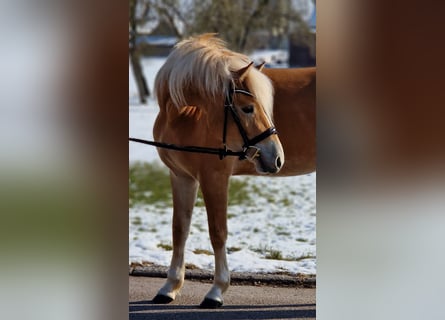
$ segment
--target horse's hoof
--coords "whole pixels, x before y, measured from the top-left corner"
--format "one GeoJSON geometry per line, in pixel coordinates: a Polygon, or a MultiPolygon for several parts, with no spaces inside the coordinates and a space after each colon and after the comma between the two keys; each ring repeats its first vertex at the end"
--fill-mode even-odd
{"type": "Polygon", "coordinates": [[[155,296],[152,301],[155,304],[167,304],[173,301],[173,299],[171,297],[159,294],[155,296]]]}
{"type": "Polygon", "coordinates": [[[220,301],[218,301],[211,299],[207,298],[206,297],[200,305],[200,308],[215,309],[220,307],[224,304],[220,301]]]}

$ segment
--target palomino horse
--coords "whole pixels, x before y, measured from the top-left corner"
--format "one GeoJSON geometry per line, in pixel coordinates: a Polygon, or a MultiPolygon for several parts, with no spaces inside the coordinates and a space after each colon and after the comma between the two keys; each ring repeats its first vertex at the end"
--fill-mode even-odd
{"type": "Polygon", "coordinates": [[[160,109],[153,131],[155,140],[182,146],[196,146],[211,149],[220,148],[219,157],[214,155],[158,149],[160,157],[169,168],[173,195],[173,253],[166,282],[153,300],[154,303],[168,303],[175,299],[184,282],[185,269],[184,252],[185,243],[188,235],[194,205],[199,185],[202,191],[207,212],[210,237],[215,257],[215,273],[213,285],[200,306],[211,308],[222,306],[223,294],[229,286],[230,276],[226,257],[228,185],[230,176],[236,174],[275,174],[294,175],[313,171],[315,166],[315,122],[314,93],[315,71],[292,72],[283,77],[271,70],[261,71],[253,67],[247,56],[227,50],[222,41],[209,34],[182,41],[177,44],[156,76],[155,89],[160,109]],[[277,109],[273,111],[273,84],[278,95],[275,103],[277,109]],[[279,139],[272,121],[273,117],[282,132],[279,139]],[[290,157],[284,161],[284,154],[280,139],[284,138],[283,145],[290,157]],[[298,103],[305,104],[298,108],[298,103]]]}

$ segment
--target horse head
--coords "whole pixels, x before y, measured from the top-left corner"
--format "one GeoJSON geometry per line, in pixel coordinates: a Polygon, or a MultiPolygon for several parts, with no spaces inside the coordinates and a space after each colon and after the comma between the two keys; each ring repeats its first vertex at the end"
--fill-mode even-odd
{"type": "Polygon", "coordinates": [[[233,120],[228,132],[227,145],[230,148],[237,149],[241,148],[245,151],[247,159],[255,164],[256,171],[259,173],[275,173],[279,171],[283,165],[284,161],[284,152],[276,131],[273,125],[272,117],[273,99],[273,88],[268,78],[253,67],[253,61],[246,66],[232,72],[233,84],[228,93],[229,98],[226,99],[225,108],[230,108],[233,120]]]}

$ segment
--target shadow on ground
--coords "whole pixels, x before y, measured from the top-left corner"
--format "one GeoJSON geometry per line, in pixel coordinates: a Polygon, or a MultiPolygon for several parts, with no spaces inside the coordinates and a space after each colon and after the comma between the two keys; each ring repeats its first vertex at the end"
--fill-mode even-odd
{"type": "Polygon", "coordinates": [[[150,301],[137,301],[130,302],[129,313],[129,320],[152,319],[182,319],[186,320],[191,319],[254,319],[305,319],[310,318],[315,319],[316,315],[315,304],[274,305],[228,305],[218,309],[211,310],[201,309],[196,306],[164,305],[158,305],[154,304],[150,301]]]}

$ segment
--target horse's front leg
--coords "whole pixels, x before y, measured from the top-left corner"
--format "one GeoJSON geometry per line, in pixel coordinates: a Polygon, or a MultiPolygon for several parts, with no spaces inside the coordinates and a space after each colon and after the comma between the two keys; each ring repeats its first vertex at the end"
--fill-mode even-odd
{"type": "Polygon", "coordinates": [[[229,176],[214,173],[205,175],[201,180],[201,188],[206,206],[208,221],[210,237],[215,257],[215,267],[214,282],[210,291],[208,292],[200,306],[204,308],[214,308],[222,306],[223,302],[223,293],[228,289],[230,281],[230,273],[228,267],[226,253],[227,225],[227,205],[229,176]]]}
{"type": "Polygon", "coordinates": [[[168,271],[167,280],[165,284],[159,291],[153,300],[154,303],[168,303],[174,300],[177,294],[183,285],[185,273],[184,248],[189,232],[193,208],[196,198],[198,187],[198,182],[192,178],[189,177],[177,176],[173,173],[170,174],[173,197],[173,224],[172,228],[173,238],[173,253],[171,263],[168,271]]]}

